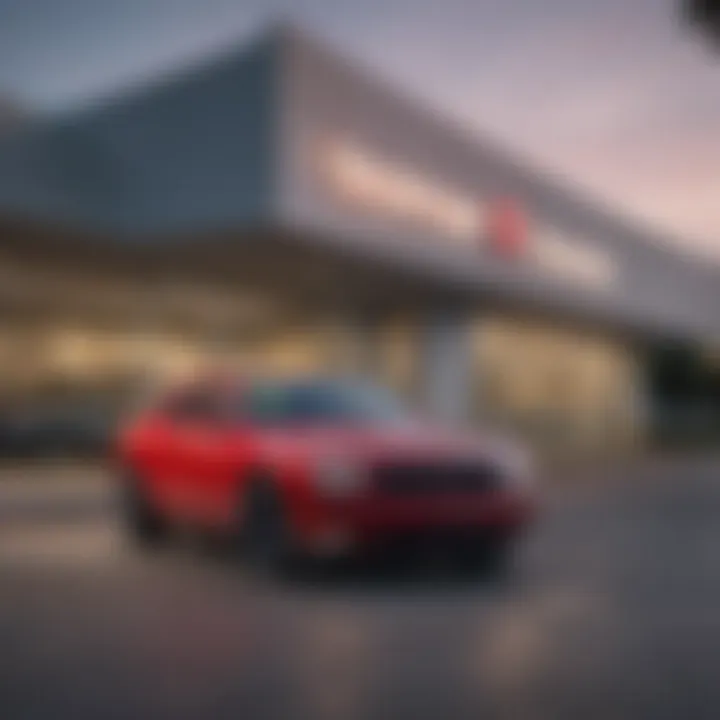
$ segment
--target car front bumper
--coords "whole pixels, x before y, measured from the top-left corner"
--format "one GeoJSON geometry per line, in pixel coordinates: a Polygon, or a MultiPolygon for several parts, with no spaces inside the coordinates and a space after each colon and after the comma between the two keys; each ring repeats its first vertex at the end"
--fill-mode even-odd
{"type": "Polygon", "coordinates": [[[489,537],[509,540],[521,533],[532,521],[536,514],[535,503],[527,497],[506,493],[479,496],[455,496],[412,498],[362,498],[350,500],[333,500],[316,498],[306,504],[295,516],[296,533],[302,548],[318,554],[333,555],[384,545],[388,541],[412,539],[423,539],[431,542],[449,539],[459,544],[489,537]]]}

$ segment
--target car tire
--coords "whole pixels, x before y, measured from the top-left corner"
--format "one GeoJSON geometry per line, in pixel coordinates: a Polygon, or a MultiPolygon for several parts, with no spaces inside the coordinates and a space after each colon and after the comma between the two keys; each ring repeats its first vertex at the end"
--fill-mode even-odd
{"type": "Polygon", "coordinates": [[[138,546],[150,549],[158,546],[164,542],[169,534],[167,522],[150,502],[144,489],[142,480],[134,474],[122,480],[123,496],[122,500],[123,508],[123,519],[126,530],[132,539],[138,546]]]}
{"type": "Polygon", "coordinates": [[[514,560],[514,545],[506,538],[496,538],[488,542],[486,550],[486,566],[488,574],[492,579],[501,580],[506,580],[512,571],[514,560]]]}
{"type": "Polygon", "coordinates": [[[513,562],[513,545],[507,538],[495,537],[488,537],[483,539],[468,552],[461,553],[460,560],[460,566],[463,571],[473,576],[478,576],[484,579],[495,580],[504,580],[510,573],[513,562]]]}
{"type": "Polygon", "coordinates": [[[250,482],[244,501],[244,509],[239,536],[241,553],[252,572],[262,576],[272,576],[286,573],[290,568],[293,554],[290,530],[282,498],[275,486],[267,478],[250,482]]]}

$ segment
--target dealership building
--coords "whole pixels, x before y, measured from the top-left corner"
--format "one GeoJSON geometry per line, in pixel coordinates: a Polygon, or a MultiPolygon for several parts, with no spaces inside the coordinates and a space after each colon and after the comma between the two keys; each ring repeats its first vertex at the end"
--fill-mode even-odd
{"type": "Polygon", "coordinates": [[[507,423],[543,443],[558,443],[583,449],[630,448],[646,436],[651,395],[646,358],[660,345],[671,341],[711,349],[720,337],[720,271],[507,157],[398,93],[295,30],[282,27],[248,47],[50,121],[36,122],[0,144],[0,356],[3,393],[41,393],[59,387],[114,393],[150,369],[162,373],[181,371],[218,355],[260,370],[357,372],[371,374],[443,418],[507,423]]]}

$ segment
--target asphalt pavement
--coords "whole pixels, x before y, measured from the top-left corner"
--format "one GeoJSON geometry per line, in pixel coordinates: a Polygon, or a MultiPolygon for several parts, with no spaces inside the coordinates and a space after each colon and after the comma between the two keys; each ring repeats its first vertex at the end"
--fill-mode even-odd
{"type": "Polygon", "coordinates": [[[1,720],[169,719],[342,718],[405,719],[503,718],[536,720],[717,719],[720,715],[720,463],[706,460],[661,465],[576,488],[568,487],[547,496],[541,522],[527,540],[511,576],[502,581],[421,571],[398,578],[381,574],[351,574],[322,581],[260,582],[235,563],[183,545],[147,557],[132,549],[118,529],[109,485],[92,476],[76,477],[71,470],[59,481],[28,482],[22,470],[0,486],[0,716],[1,720]]]}

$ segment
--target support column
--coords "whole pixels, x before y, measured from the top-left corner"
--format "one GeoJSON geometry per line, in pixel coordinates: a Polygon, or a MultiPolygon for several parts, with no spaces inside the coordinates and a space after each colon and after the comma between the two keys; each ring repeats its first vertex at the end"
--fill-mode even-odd
{"type": "Polygon", "coordinates": [[[473,415],[474,387],[473,318],[466,312],[457,310],[434,313],[425,320],[421,334],[422,372],[422,382],[425,408],[431,416],[442,422],[457,424],[469,423],[473,415]]]}

